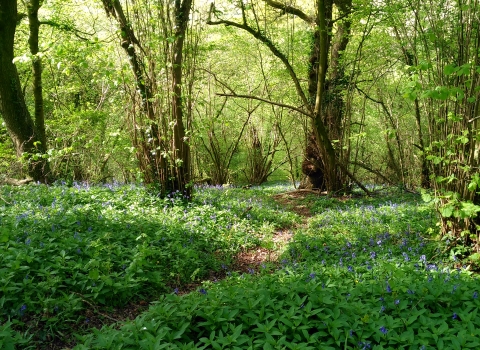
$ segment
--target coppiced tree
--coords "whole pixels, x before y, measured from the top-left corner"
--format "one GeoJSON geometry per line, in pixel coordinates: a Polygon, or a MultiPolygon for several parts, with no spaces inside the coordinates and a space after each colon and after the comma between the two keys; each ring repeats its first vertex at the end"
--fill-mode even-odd
{"type": "Polygon", "coordinates": [[[163,195],[176,191],[188,194],[190,190],[191,168],[189,137],[187,129],[190,124],[191,110],[188,105],[184,83],[184,48],[187,37],[187,29],[192,6],[192,0],[153,3],[149,2],[126,2],[125,6],[129,6],[129,11],[125,11],[121,2],[117,0],[102,0],[106,13],[114,19],[118,25],[122,48],[128,57],[139,95],[140,115],[132,114],[131,120],[132,140],[137,149],[137,157],[142,170],[145,183],[158,183],[163,195]],[[161,71],[156,70],[157,58],[160,64],[161,71]],[[142,30],[134,31],[134,23],[142,30]]]}
{"type": "Polygon", "coordinates": [[[414,104],[416,119],[425,118],[428,124],[427,142],[422,146],[429,168],[431,183],[438,199],[438,208],[442,217],[442,232],[453,236],[467,243],[477,242],[476,248],[480,251],[480,233],[477,213],[480,212],[480,199],[478,194],[480,186],[479,168],[480,72],[480,5],[478,1],[463,0],[457,1],[442,0],[433,2],[411,1],[395,3],[397,7],[403,4],[404,12],[395,11],[393,31],[408,65],[409,79],[404,96],[414,104]]]}

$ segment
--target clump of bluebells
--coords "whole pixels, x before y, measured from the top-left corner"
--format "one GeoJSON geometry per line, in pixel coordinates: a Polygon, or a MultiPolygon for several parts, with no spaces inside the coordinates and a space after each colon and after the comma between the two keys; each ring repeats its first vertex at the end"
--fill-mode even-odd
{"type": "Polygon", "coordinates": [[[253,190],[243,195],[241,189],[202,189],[190,203],[179,193],[173,193],[161,199],[153,190],[140,186],[117,183],[93,186],[87,183],[74,182],[70,184],[60,183],[53,186],[34,184],[21,187],[0,186],[0,195],[4,200],[0,204],[0,324],[9,319],[15,321],[21,331],[23,322],[35,320],[45,322],[47,328],[66,329],[89,304],[110,307],[121,307],[131,300],[153,298],[203,278],[213,271],[220,271],[222,264],[227,267],[239,251],[250,249],[269,239],[276,228],[293,224],[299,219],[294,213],[278,211],[278,205],[259,190],[253,190]],[[245,214],[246,207],[251,215],[247,218],[245,214]]]}
{"type": "MultiPolygon", "coordinates": [[[[286,224],[292,225],[296,219],[291,213],[276,210],[275,204],[257,189],[245,191],[232,188],[202,188],[192,204],[171,205],[149,195],[122,193],[123,198],[100,196],[95,204],[91,200],[97,189],[76,188],[90,198],[72,196],[68,189],[43,204],[54,219],[37,235],[28,220],[40,219],[32,215],[32,205],[23,206],[8,220],[20,227],[16,239],[8,245],[26,251],[20,266],[34,266],[37,256],[31,249],[47,249],[58,254],[58,267],[63,265],[69,288],[79,284],[93,295],[97,291],[114,286],[127,280],[147,288],[157,281],[176,280],[178,271],[194,271],[187,277],[195,280],[209,260],[216,262],[219,271],[228,271],[229,279],[202,284],[193,293],[183,294],[173,282],[149,310],[132,321],[108,326],[100,330],[79,336],[75,350],[98,348],[152,348],[157,346],[171,349],[250,348],[295,348],[316,349],[320,343],[326,349],[365,349],[398,348],[405,345],[413,349],[444,348],[480,348],[479,281],[465,268],[458,269],[438,259],[437,248],[425,231],[432,224],[430,208],[415,203],[414,197],[379,200],[353,200],[342,202],[323,197],[309,198],[312,207],[325,209],[308,220],[306,229],[299,229],[278,260],[277,270],[273,271],[260,265],[240,274],[230,271],[227,246],[236,251],[270,238],[272,230],[286,224]],[[79,283],[72,279],[70,263],[88,267],[79,283]],[[63,243],[63,249],[52,250],[52,244],[63,243]],[[51,210],[58,210],[61,215],[55,216],[51,210]],[[136,243],[132,253],[132,236],[136,243]],[[131,250],[126,256],[124,246],[131,250]],[[60,241],[68,233],[68,240],[60,241]]],[[[11,310],[20,323],[35,313],[32,292],[29,300],[17,299],[11,310]]],[[[15,276],[14,283],[27,285],[42,278],[32,267],[15,276]]],[[[54,313],[61,318],[67,307],[80,309],[83,304],[56,299],[54,313]]],[[[111,194],[122,190],[120,186],[103,189],[111,194]]],[[[52,285],[61,284],[49,273],[52,285]]]]}

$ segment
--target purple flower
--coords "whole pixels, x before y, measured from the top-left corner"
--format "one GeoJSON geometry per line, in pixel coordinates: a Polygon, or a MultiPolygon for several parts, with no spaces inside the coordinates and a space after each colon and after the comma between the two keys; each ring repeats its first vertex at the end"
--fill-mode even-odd
{"type": "Polygon", "coordinates": [[[310,273],[309,276],[310,279],[314,279],[316,276],[316,274],[314,273],[310,273]]]}
{"type": "Polygon", "coordinates": [[[386,309],[384,305],[382,305],[380,311],[380,313],[384,312],[386,309]]]}
{"type": "Polygon", "coordinates": [[[178,288],[175,288],[173,292],[174,294],[178,294],[179,291],[178,288]]]}
{"type": "Polygon", "coordinates": [[[455,313],[453,313],[452,318],[452,319],[456,320],[454,319],[458,319],[458,315],[455,313]]]}
{"type": "Polygon", "coordinates": [[[376,258],[376,254],[373,250],[370,254],[371,259],[375,259],[376,258]]]}
{"type": "Polygon", "coordinates": [[[392,291],[392,290],[389,284],[388,283],[387,281],[386,289],[387,293],[391,293],[392,291]]]}
{"type": "Polygon", "coordinates": [[[348,271],[351,272],[353,272],[353,267],[349,265],[348,267],[348,271]]]}
{"type": "Polygon", "coordinates": [[[201,294],[206,295],[207,293],[207,291],[203,288],[202,287],[199,291],[201,294]]]}
{"type": "Polygon", "coordinates": [[[27,239],[25,243],[26,245],[30,245],[31,243],[31,239],[29,239],[31,238],[27,239]]]}
{"type": "Polygon", "coordinates": [[[22,316],[24,315],[26,310],[27,310],[27,308],[26,304],[23,304],[20,309],[19,311],[19,315],[22,316]]]}
{"type": "Polygon", "coordinates": [[[361,349],[364,350],[371,349],[371,344],[368,342],[362,343],[364,342],[359,342],[358,344],[361,349]]]}
{"type": "Polygon", "coordinates": [[[426,264],[426,256],[425,255],[421,255],[420,260],[422,263],[426,264]]]}
{"type": "Polygon", "coordinates": [[[478,293],[476,290],[473,294],[473,299],[477,299],[478,297],[478,293]]]}
{"type": "Polygon", "coordinates": [[[388,331],[385,327],[386,326],[382,326],[380,329],[381,332],[385,335],[386,335],[388,331]]]}
{"type": "Polygon", "coordinates": [[[401,302],[400,301],[398,298],[397,300],[395,300],[394,304],[397,305],[401,302]]]}

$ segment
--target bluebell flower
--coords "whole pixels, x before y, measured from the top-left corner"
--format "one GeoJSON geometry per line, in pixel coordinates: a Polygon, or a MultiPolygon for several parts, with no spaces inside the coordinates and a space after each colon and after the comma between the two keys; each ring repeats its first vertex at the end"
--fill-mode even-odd
{"type": "Polygon", "coordinates": [[[375,259],[376,258],[376,254],[373,250],[370,254],[371,259],[375,259]]]}
{"type": "Polygon", "coordinates": [[[26,304],[23,304],[20,309],[19,311],[19,315],[22,316],[24,315],[26,310],[27,310],[27,308],[26,304]]]}
{"type": "Polygon", "coordinates": [[[386,289],[387,293],[391,293],[392,291],[392,290],[389,284],[388,283],[387,281],[386,289]]]}
{"type": "Polygon", "coordinates": [[[388,331],[385,326],[382,326],[380,329],[381,332],[385,335],[386,335],[388,331]]]}
{"type": "Polygon", "coordinates": [[[352,266],[350,264],[348,267],[348,271],[351,272],[353,272],[354,271],[352,266]]]}
{"type": "Polygon", "coordinates": [[[452,318],[452,319],[456,320],[454,319],[458,319],[458,315],[455,313],[453,313],[452,318]]]}
{"type": "Polygon", "coordinates": [[[201,294],[206,295],[207,293],[207,291],[203,288],[202,287],[199,291],[201,294]]]}
{"type": "Polygon", "coordinates": [[[408,294],[414,294],[415,292],[409,289],[407,291],[408,294]]]}
{"type": "Polygon", "coordinates": [[[28,238],[25,243],[26,245],[30,245],[31,244],[31,240],[32,239],[28,238]]]}
{"type": "Polygon", "coordinates": [[[371,344],[368,342],[359,342],[358,344],[360,348],[361,346],[361,350],[364,350],[371,349],[371,344]]]}
{"type": "Polygon", "coordinates": [[[473,294],[473,299],[477,299],[478,297],[478,293],[476,290],[473,294]]]}
{"type": "Polygon", "coordinates": [[[380,313],[384,312],[386,309],[384,305],[382,305],[380,311],[380,313]]]}
{"type": "Polygon", "coordinates": [[[314,273],[310,273],[309,276],[310,279],[314,279],[316,276],[316,274],[314,273]]]}
{"type": "Polygon", "coordinates": [[[173,292],[174,294],[178,294],[179,291],[178,288],[175,288],[173,292]]]}
{"type": "Polygon", "coordinates": [[[396,305],[398,305],[400,302],[399,298],[398,300],[397,298],[394,303],[396,305]]]}

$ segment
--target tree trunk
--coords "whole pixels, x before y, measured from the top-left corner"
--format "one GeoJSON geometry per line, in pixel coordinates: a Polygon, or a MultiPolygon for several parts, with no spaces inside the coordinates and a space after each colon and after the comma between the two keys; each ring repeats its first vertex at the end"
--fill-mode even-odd
{"type": "Polygon", "coordinates": [[[39,35],[40,23],[38,17],[39,8],[41,7],[40,0],[30,0],[27,6],[30,33],[29,40],[29,44],[30,52],[33,57],[32,62],[33,76],[34,78],[33,87],[35,110],[35,124],[38,134],[38,138],[40,141],[43,149],[46,150],[46,145],[45,124],[43,102],[42,71],[42,66],[41,57],[38,55],[39,51],[39,35]]]}
{"type": "Polygon", "coordinates": [[[45,149],[45,141],[42,142],[40,135],[27,108],[21,87],[17,70],[13,62],[14,54],[14,40],[17,18],[17,4],[16,0],[3,0],[0,4],[0,111],[19,157],[26,153],[28,154],[28,171],[30,176],[36,181],[47,182],[48,168],[48,163],[42,158],[32,157],[32,154],[44,153],[45,149]]]}
{"type": "Polygon", "coordinates": [[[187,186],[190,180],[190,148],[187,140],[183,118],[184,116],[182,96],[182,75],[183,53],[183,48],[189,16],[192,5],[192,0],[175,0],[175,41],[173,47],[172,78],[173,92],[172,101],[174,125],[173,146],[176,175],[175,178],[177,184],[176,188],[187,195],[190,195],[190,187],[187,186]]]}
{"type": "MultiPolygon", "coordinates": [[[[338,163],[342,161],[339,153],[333,147],[332,140],[338,140],[340,145],[343,137],[342,127],[343,113],[343,97],[341,93],[344,75],[339,62],[341,54],[348,44],[350,27],[350,22],[346,20],[338,25],[334,44],[331,48],[332,18],[332,10],[333,2],[329,0],[317,0],[317,29],[314,34],[311,54],[308,84],[309,96],[314,112],[314,117],[312,121],[312,133],[315,137],[309,137],[306,152],[306,156],[302,166],[303,173],[307,176],[307,181],[302,184],[302,188],[312,187],[332,192],[337,191],[343,187],[346,180],[338,163]],[[331,47],[330,66],[329,68],[328,56],[331,47]],[[327,81],[327,71],[330,71],[329,78],[327,81]]],[[[347,15],[351,7],[351,0],[337,4],[342,15],[347,15]]]]}

